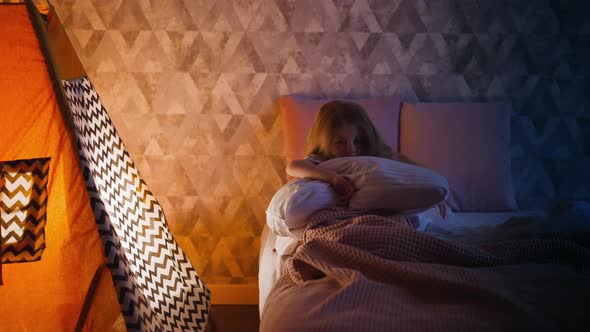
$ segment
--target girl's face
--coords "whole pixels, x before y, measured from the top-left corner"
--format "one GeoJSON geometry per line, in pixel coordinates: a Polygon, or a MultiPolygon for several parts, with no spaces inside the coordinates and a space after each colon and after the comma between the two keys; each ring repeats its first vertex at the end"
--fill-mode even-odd
{"type": "Polygon", "coordinates": [[[355,156],[360,155],[363,147],[363,141],[357,126],[345,125],[344,126],[336,130],[335,134],[330,144],[330,154],[332,158],[355,156]]]}

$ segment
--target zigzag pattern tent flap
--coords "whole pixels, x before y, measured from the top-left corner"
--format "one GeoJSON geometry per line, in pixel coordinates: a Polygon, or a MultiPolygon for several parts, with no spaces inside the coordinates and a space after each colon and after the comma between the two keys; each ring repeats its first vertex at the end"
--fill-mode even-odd
{"type": "Polygon", "coordinates": [[[86,77],[77,80],[62,81],[72,113],[85,178],[92,205],[104,245],[108,265],[111,271],[128,331],[200,331],[205,329],[209,312],[210,292],[170,233],[161,207],[142,179],[124,146],[95,90],[86,77]]]}
{"type": "Polygon", "coordinates": [[[10,263],[29,262],[39,260],[46,246],[44,229],[46,221],[47,187],[50,157],[33,159],[0,162],[0,255],[1,263],[10,263]]]}

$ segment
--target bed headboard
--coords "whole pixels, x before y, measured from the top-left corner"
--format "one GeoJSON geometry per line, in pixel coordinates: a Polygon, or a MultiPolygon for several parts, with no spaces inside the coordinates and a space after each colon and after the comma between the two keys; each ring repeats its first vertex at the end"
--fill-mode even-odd
{"type": "MultiPolygon", "coordinates": [[[[491,212],[517,210],[517,205],[512,180],[510,153],[510,119],[512,110],[510,102],[451,102],[443,103],[405,102],[398,96],[379,97],[358,99],[344,99],[358,103],[365,108],[383,139],[395,151],[399,151],[422,166],[432,169],[447,178],[450,188],[450,193],[446,203],[456,211],[491,212]]],[[[333,99],[315,99],[297,96],[282,96],[279,100],[284,132],[285,156],[287,163],[294,159],[303,158],[303,152],[307,136],[315,116],[321,105],[333,99]]]]}

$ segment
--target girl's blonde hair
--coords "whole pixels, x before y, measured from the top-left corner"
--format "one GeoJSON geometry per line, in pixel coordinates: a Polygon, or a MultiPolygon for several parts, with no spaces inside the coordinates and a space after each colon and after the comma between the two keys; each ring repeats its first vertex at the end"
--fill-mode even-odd
{"type": "Polygon", "coordinates": [[[318,155],[323,159],[328,159],[332,158],[329,151],[336,131],[345,126],[355,126],[359,132],[362,146],[361,155],[388,158],[394,158],[394,154],[390,147],[384,143],[377,130],[371,122],[367,113],[360,105],[352,102],[337,100],[333,100],[322,105],[316,116],[308,137],[305,149],[306,155],[314,154],[318,155]]]}

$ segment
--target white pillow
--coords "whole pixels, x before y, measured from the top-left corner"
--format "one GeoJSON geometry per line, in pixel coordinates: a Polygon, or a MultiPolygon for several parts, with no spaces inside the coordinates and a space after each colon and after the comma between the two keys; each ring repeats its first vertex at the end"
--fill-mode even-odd
{"type": "Polygon", "coordinates": [[[293,237],[300,237],[304,227],[307,223],[308,218],[315,212],[319,210],[331,207],[345,207],[345,205],[332,189],[330,184],[320,181],[305,179],[297,179],[289,182],[279,189],[272,198],[266,212],[267,218],[267,225],[274,233],[280,236],[293,237]]]}
{"type": "MultiPolygon", "coordinates": [[[[320,163],[318,167],[332,170],[350,179],[357,190],[351,198],[348,207],[353,209],[364,210],[386,210],[404,213],[417,213],[428,209],[442,201],[448,192],[448,184],[445,178],[428,169],[387,159],[374,157],[345,157],[336,158],[320,163]]],[[[282,186],[273,197],[266,211],[268,227],[277,235],[291,237],[300,237],[309,217],[318,210],[334,207],[347,207],[333,190],[329,184],[319,181],[304,179],[296,179],[282,186]]]]}
{"type": "Polygon", "coordinates": [[[350,179],[357,190],[352,197],[349,203],[349,208],[361,210],[387,210],[408,213],[417,213],[428,209],[444,200],[449,190],[448,183],[444,177],[429,169],[393,160],[375,157],[361,156],[359,157],[350,157],[336,158],[320,163],[318,167],[331,170],[350,179]]]}

